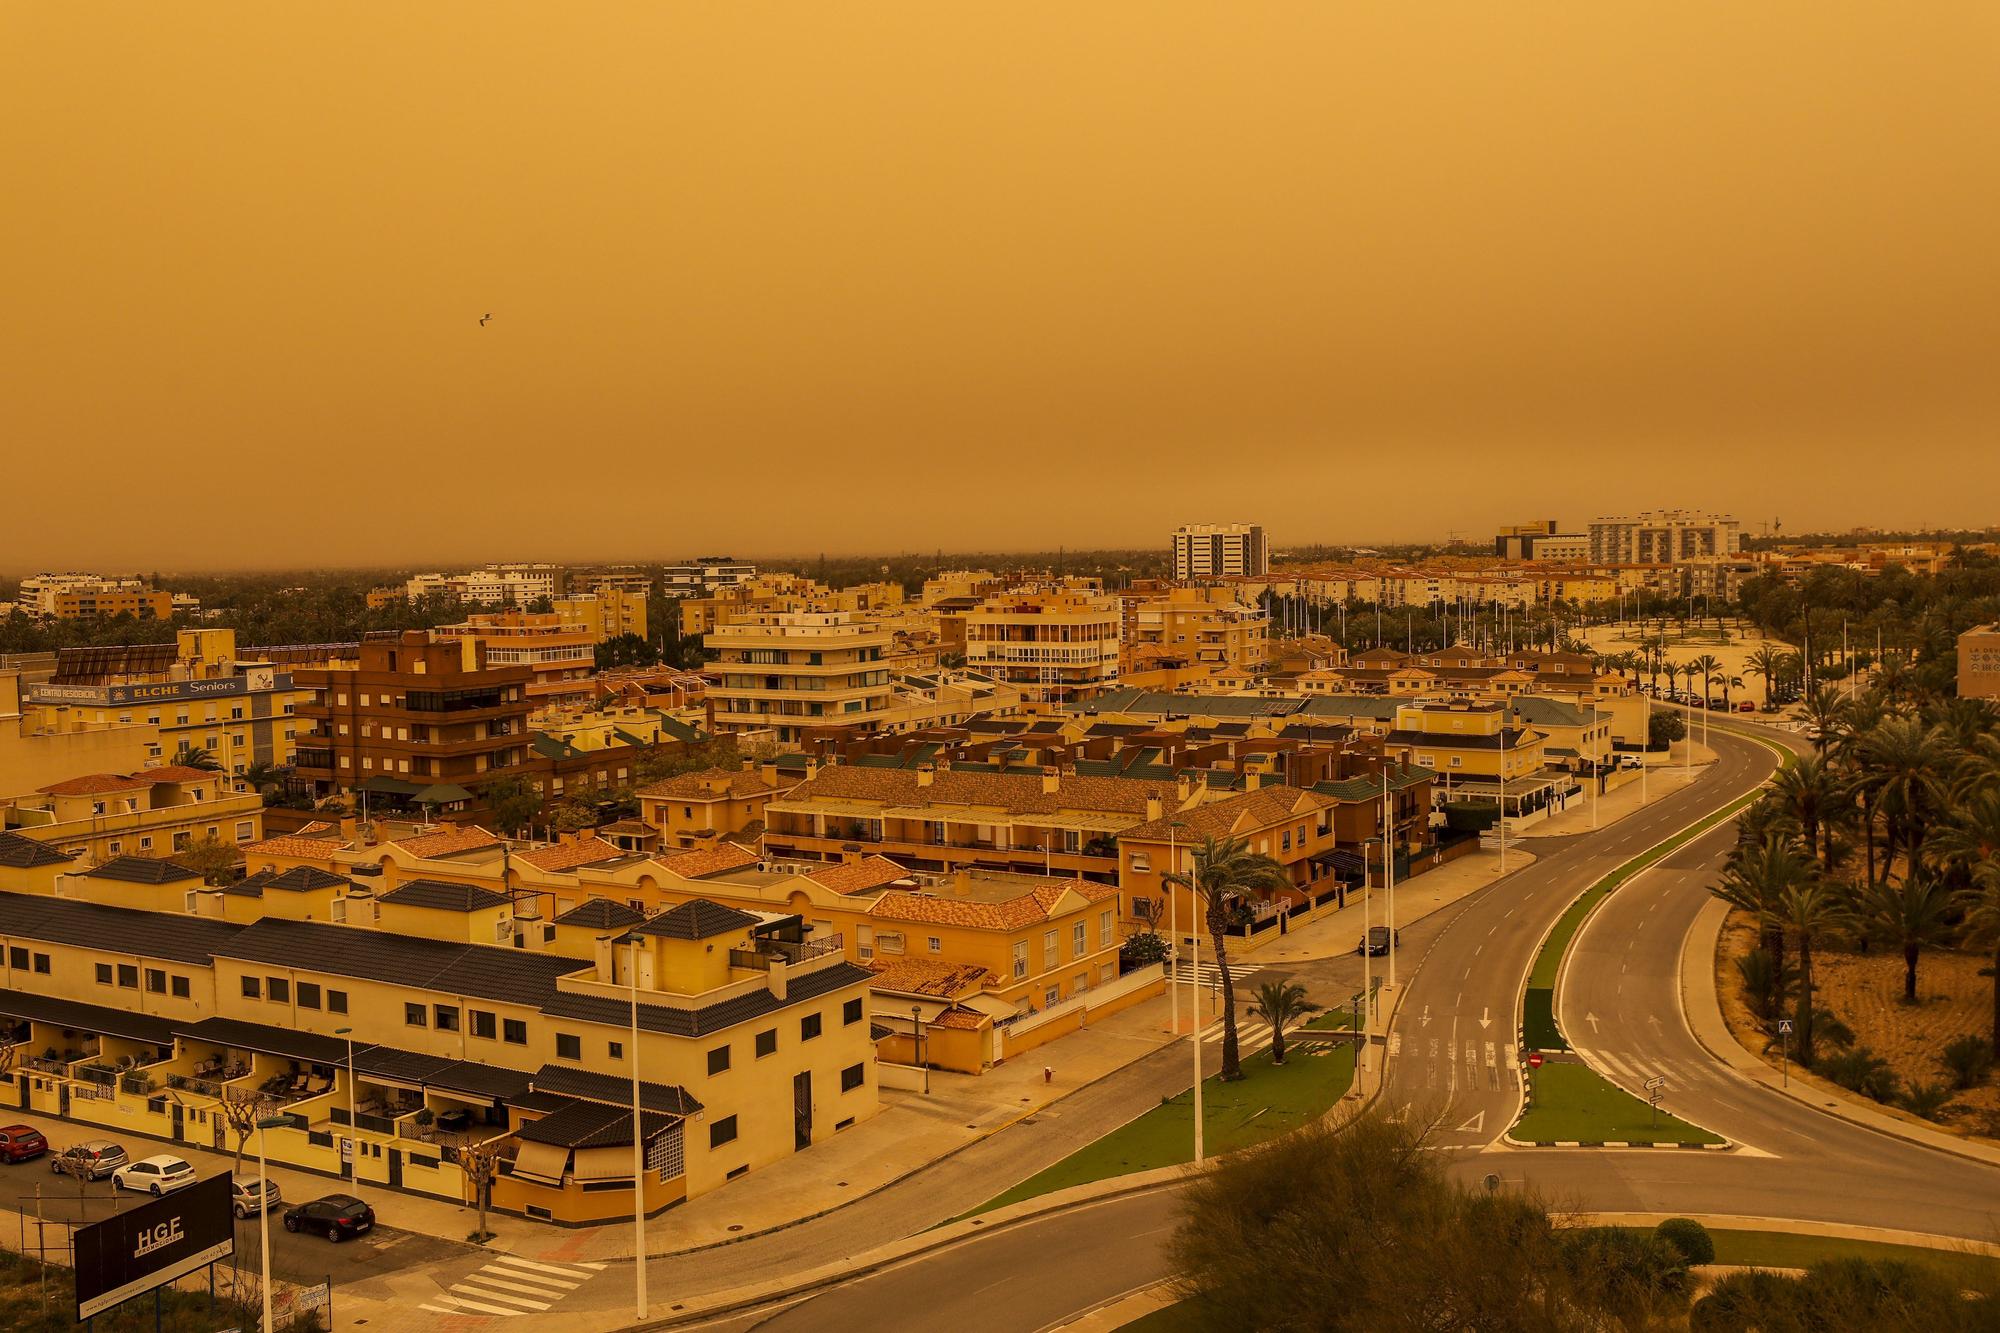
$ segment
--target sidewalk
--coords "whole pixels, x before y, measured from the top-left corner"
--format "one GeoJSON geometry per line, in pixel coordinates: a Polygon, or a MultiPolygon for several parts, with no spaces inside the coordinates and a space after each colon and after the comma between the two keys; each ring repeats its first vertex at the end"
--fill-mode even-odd
{"type": "MultiPolygon", "coordinates": [[[[1268,964],[1316,961],[1354,953],[1363,931],[1364,907],[1360,893],[1349,892],[1346,907],[1327,911],[1281,935],[1269,931],[1257,942],[1232,943],[1231,962],[1268,964]]],[[[1397,884],[1394,891],[1395,925],[1399,931],[1501,879],[1499,851],[1480,850],[1397,884]]],[[[1506,873],[1511,874],[1535,862],[1535,855],[1521,845],[1521,834],[1508,843],[1506,873]]],[[[1388,925],[1388,891],[1379,887],[1371,891],[1367,920],[1377,926],[1388,925]]]]}
{"type": "Polygon", "coordinates": [[[1689,1023],[1699,1043],[1738,1074],[1773,1091],[1792,1098],[1818,1112],[1840,1118],[1858,1126],[1933,1149],[1993,1165],[2000,1165],[2000,1149],[1901,1119],[1850,1099],[1843,1090],[1832,1090],[1810,1077],[1790,1077],[1744,1047],[1729,1029],[1721,1009],[1715,978],[1717,946],[1730,906],[1718,898],[1704,905],[1691,930],[1681,958],[1681,988],[1689,1023]]]}

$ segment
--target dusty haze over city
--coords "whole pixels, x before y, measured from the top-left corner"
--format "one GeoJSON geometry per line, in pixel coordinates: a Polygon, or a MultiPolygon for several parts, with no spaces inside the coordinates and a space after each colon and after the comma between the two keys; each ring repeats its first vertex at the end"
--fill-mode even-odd
{"type": "Polygon", "coordinates": [[[2000,249],[1992,244],[2000,129],[1991,64],[2000,12],[1983,3],[1528,8],[1479,4],[824,5],[11,6],[0,26],[7,318],[0,326],[0,392],[9,449],[85,469],[0,524],[0,566],[351,564],[472,557],[1150,545],[1187,518],[1257,518],[1284,542],[1428,538],[1546,514],[1573,525],[1609,508],[1691,503],[1788,528],[1983,523],[2000,485],[2000,249]],[[278,455],[288,481],[216,485],[217,469],[278,455]]]}

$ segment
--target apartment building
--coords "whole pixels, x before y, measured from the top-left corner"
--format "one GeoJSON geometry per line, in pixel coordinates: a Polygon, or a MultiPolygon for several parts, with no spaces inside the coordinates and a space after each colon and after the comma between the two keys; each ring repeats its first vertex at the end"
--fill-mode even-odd
{"type": "MultiPolygon", "coordinates": [[[[806,934],[796,916],[749,913],[696,899],[639,921],[567,934],[573,955],[468,942],[448,903],[379,925],[372,893],[344,893],[346,924],[264,915],[248,922],[0,890],[0,1019],[29,1053],[1,1095],[11,1105],[136,1137],[208,1145],[222,1142],[221,1100],[258,1092],[290,1123],[265,1131],[270,1159],[374,1188],[398,1188],[463,1202],[472,1196],[455,1158],[459,1147],[487,1143],[508,1159],[492,1195],[499,1210],[570,1224],[631,1217],[634,1130],[641,1136],[643,1208],[652,1213],[823,1141],[878,1109],[866,970],[806,934]],[[642,1122],[631,1123],[634,1062],[642,1086],[642,1122]],[[638,995],[637,1041],[630,1003],[638,995]]],[[[0,887],[17,882],[0,856],[0,887]]],[[[267,881],[262,899],[284,894],[267,881]]]]}
{"type": "Polygon", "coordinates": [[[1957,661],[1956,694],[1961,698],[2000,699],[2000,624],[1988,624],[1968,629],[1957,638],[1957,661]]]}
{"type": "Polygon", "coordinates": [[[1597,564],[1648,564],[1673,565],[1698,556],[1734,555],[1740,548],[1741,534],[1738,519],[1692,510],[1654,510],[1630,516],[1598,517],[1588,525],[1589,560],[1597,564]]]}
{"type": "Polygon", "coordinates": [[[762,614],[717,627],[705,636],[705,645],[714,658],[706,700],[712,731],[720,735],[768,731],[782,744],[797,744],[813,735],[852,734],[874,729],[888,713],[891,701],[891,675],[883,660],[893,637],[871,621],[847,612],[762,614]]]}
{"type": "Polygon", "coordinates": [[[174,595],[154,588],[148,580],[137,576],[107,577],[89,573],[41,573],[22,580],[15,603],[21,613],[41,619],[73,619],[127,615],[142,619],[166,619],[174,613],[174,595]]]}
{"type": "Polygon", "coordinates": [[[430,573],[417,575],[406,582],[405,591],[408,601],[419,602],[431,596],[444,596],[466,603],[494,606],[507,605],[525,606],[543,599],[553,599],[564,590],[565,574],[560,567],[548,564],[491,565],[460,574],[430,573]]]}
{"type": "Polygon", "coordinates": [[[0,831],[21,835],[52,846],[87,868],[123,857],[163,857],[209,838],[229,847],[253,842],[262,837],[263,799],[258,793],[236,791],[237,784],[225,774],[187,767],[164,766],[125,773],[88,773],[48,784],[37,791],[0,802],[0,831]]]}
{"type": "Polygon", "coordinates": [[[567,592],[570,597],[613,591],[644,598],[650,594],[655,579],[648,569],[630,565],[621,565],[600,568],[570,571],[567,580],[567,592]]]}
{"type": "Polygon", "coordinates": [[[965,614],[965,667],[1018,687],[1026,700],[1045,707],[1056,707],[1085,700],[1116,686],[1119,670],[1121,613],[1117,599],[1086,588],[1060,586],[1005,594],[986,599],[965,614]]]}
{"type": "Polygon", "coordinates": [[[1269,573],[1269,553],[1264,530],[1260,525],[1244,523],[1227,524],[1185,524],[1173,534],[1173,566],[1175,579],[1181,581],[1221,577],[1259,577],[1269,573]]]}
{"type": "Polygon", "coordinates": [[[689,849],[717,835],[727,838],[763,824],[766,804],[796,786],[796,780],[783,777],[772,766],[761,768],[710,768],[682,774],[639,788],[636,794],[641,805],[641,821],[659,832],[664,846],[689,849]]]}
{"type": "Polygon", "coordinates": [[[1126,607],[1121,671],[1131,671],[1171,662],[1210,670],[1261,671],[1267,662],[1271,619],[1261,606],[1236,600],[1230,588],[1171,588],[1126,607]]]}
{"type": "Polygon", "coordinates": [[[725,587],[745,582],[758,576],[755,564],[737,561],[729,557],[702,557],[690,563],[665,566],[662,571],[662,582],[665,595],[671,597],[712,594],[725,587]]]}
{"type": "Polygon", "coordinates": [[[552,612],[564,623],[579,626],[591,635],[594,642],[603,642],[628,634],[644,639],[649,634],[648,597],[644,589],[634,591],[613,586],[605,586],[589,592],[573,592],[567,596],[553,599],[552,612]]]}
{"type": "Polygon", "coordinates": [[[592,680],[596,667],[595,649],[599,639],[588,626],[556,612],[531,613],[517,609],[473,614],[463,623],[438,628],[435,632],[442,639],[475,640],[483,645],[488,667],[524,667],[531,673],[526,693],[535,711],[571,707],[590,703],[596,692],[592,680]]]}
{"type": "Polygon", "coordinates": [[[422,630],[362,642],[355,667],[307,668],[294,672],[296,683],[311,694],[296,710],[302,721],[294,773],[315,794],[368,792],[387,808],[416,805],[444,811],[463,810],[473,801],[479,788],[527,762],[530,668],[523,665],[494,666],[488,662],[486,644],[475,638],[435,638],[422,630]]]}

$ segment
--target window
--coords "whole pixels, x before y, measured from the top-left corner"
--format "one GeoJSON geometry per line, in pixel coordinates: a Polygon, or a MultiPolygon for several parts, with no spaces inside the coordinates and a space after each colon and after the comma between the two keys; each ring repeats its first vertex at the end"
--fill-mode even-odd
{"type": "Polygon", "coordinates": [[[711,1049],[707,1052],[707,1073],[712,1076],[725,1072],[731,1067],[731,1047],[725,1044],[711,1049]]]}
{"type": "Polygon", "coordinates": [[[254,999],[261,998],[261,982],[259,978],[245,975],[241,979],[241,992],[243,997],[254,999]]]}
{"type": "Polygon", "coordinates": [[[1073,923],[1072,934],[1072,958],[1082,957],[1088,950],[1087,941],[1087,923],[1082,921],[1073,923]]]}
{"type": "Polygon", "coordinates": [[[1050,985],[1045,989],[1044,999],[1045,1005],[1050,1006],[1056,1005],[1060,1000],[1060,990],[1058,985],[1050,985]]]}
{"type": "Polygon", "coordinates": [[[434,1026],[438,1031],[453,1032],[458,1031],[460,1027],[460,1010],[455,1006],[436,1005],[434,1009],[434,1026]]]}
{"type": "Polygon", "coordinates": [[[290,1003],[290,984],[287,979],[272,977],[266,977],[266,983],[267,999],[273,1002],[290,1003]]]}
{"type": "Polygon", "coordinates": [[[556,1058],[567,1060],[580,1060],[581,1056],[580,1038],[573,1034],[557,1033],[555,1039],[556,1058]]]}
{"type": "Polygon", "coordinates": [[[1112,946],[1115,931],[1113,910],[1107,909],[1100,913],[1099,925],[1100,948],[1107,948],[1112,946]]]}
{"type": "Polygon", "coordinates": [[[822,1018],[820,1014],[814,1013],[803,1017],[800,1025],[801,1041],[808,1041],[816,1038],[821,1035],[822,1027],[822,1018]]]}
{"type": "Polygon", "coordinates": [[[710,1123],[710,1148],[714,1149],[734,1141],[737,1136],[737,1117],[732,1115],[710,1123]]]}
{"type": "Polygon", "coordinates": [[[326,1007],[329,1012],[344,1014],[348,1012],[348,993],[342,990],[327,990],[326,995],[326,1007]]]}
{"type": "Polygon", "coordinates": [[[904,937],[901,931],[876,931],[876,946],[879,951],[886,954],[902,954],[904,950],[904,937]]]}
{"type": "Polygon", "coordinates": [[[113,985],[113,969],[112,965],[104,963],[95,964],[95,977],[98,984],[105,985],[113,985]]]}
{"type": "Polygon", "coordinates": [[[299,1009],[319,1009],[319,983],[315,981],[300,981],[299,986],[299,1009]]]}
{"type": "Polygon", "coordinates": [[[844,1025],[851,1025],[861,1021],[863,1016],[863,1002],[859,997],[844,1001],[842,1013],[844,1025]]]}
{"type": "Polygon", "coordinates": [[[1150,873],[1150,857],[1148,853],[1135,851],[1131,856],[1130,867],[1134,872],[1143,873],[1150,873]]]}
{"type": "Polygon", "coordinates": [[[929,952],[933,954],[941,953],[942,949],[942,943],[940,937],[932,936],[927,937],[927,947],[929,952]]]}
{"type": "Polygon", "coordinates": [[[608,1057],[613,1060],[622,1060],[623,1054],[623,1043],[615,1041],[607,1042],[608,1057]]]}
{"type": "Polygon", "coordinates": [[[775,1053],[777,1048],[777,1033],[774,1028],[757,1033],[754,1040],[754,1052],[756,1058],[762,1058],[775,1053]]]}
{"type": "Polygon", "coordinates": [[[148,968],[145,976],[146,990],[150,993],[163,995],[166,991],[166,975],[163,970],[148,968]]]}
{"type": "Polygon", "coordinates": [[[1292,841],[1292,835],[1289,829],[1284,831],[1281,837],[1281,850],[1287,852],[1291,851],[1292,841]]]}
{"type": "Polygon", "coordinates": [[[1027,977],[1028,971],[1028,944],[1024,941],[1014,943],[1013,948],[1012,966],[1013,978],[1017,980],[1027,977]]]}
{"type": "Polygon", "coordinates": [[[428,1022],[428,1007],[422,1003],[406,1002],[405,1007],[405,1025],[419,1028],[426,1027],[428,1022]]]}
{"type": "Polygon", "coordinates": [[[1055,929],[1050,929],[1044,932],[1043,943],[1044,969],[1053,968],[1059,960],[1059,931],[1055,929]]]}
{"type": "Polygon", "coordinates": [[[137,989],[139,984],[138,968],[134,965],[119,964],[117,970],[118,986],[126,988],[137,989]]]}
{"type": "Polygon", "coordinates": [[[503,1039],[506,1043],[522,1045],[527,1045],[527,1027],[525,1020],[508,1019],[503,1021],[503,1039]]]}
{"type": "Polygon", "coordinates": [[[470,1031],[473,1036],[490,1040],[496,1036],[496,1015],[489,1011],[474,1010],[470,1011],[470,1031]]]}
{"type": "Polygon", "coordinates": [[[237,821],[235,828],[235,840],[240,843],[252,840],[254,833],[252,821],[237,821]]]}
{"type": "Polygon", "coordinates": [[[176,975],[171,978],[171,994],[177,998],[191,998],[190,979],[186,976],[176,975]]]}
{"type": "Polygon", "coordinates": [[[862,1086],[865,1081],[865,1070],[863,1064],[858,1063],[842,1069],[840,1078],[842,1092],[851,1091],[862,1086]]]}

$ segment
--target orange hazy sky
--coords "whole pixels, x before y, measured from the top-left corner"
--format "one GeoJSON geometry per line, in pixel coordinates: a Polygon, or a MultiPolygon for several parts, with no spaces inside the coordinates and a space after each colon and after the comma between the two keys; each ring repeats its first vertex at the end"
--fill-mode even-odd
{"type": "Polygon", "coordinates": [[[80,4],[11,0],[0,9],[0,402],[0,568],[255,565],[1160,544],[1182,520],[1262,520],[1278,544],[1489,534],[1495,524],[1668,504],[1718,508],[1787,527],[2000,521],[2000,9],[1986,0],[1563,4],[1388,0],[499,3],[80,4]]]}

